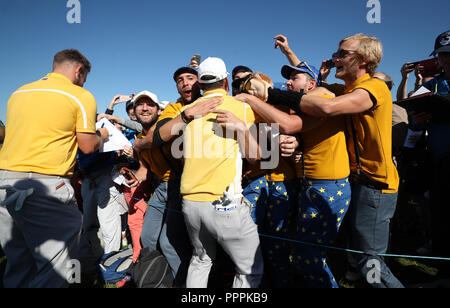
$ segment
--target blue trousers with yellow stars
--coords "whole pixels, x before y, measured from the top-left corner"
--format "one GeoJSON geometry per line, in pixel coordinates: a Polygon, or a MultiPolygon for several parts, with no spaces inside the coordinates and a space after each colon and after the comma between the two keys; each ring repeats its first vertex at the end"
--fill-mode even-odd
{"type": "Polygon", "coordinates": [[[303,180],[298,198],[298,216],[296,238],[298,241],[316,244],[320,246],[296,243],[293,252],[294,265],[303,272],[306,284],[312,288],[338,288],[338,285],[327,263],[326,250],[319,245],[327,245],[333,242],[337,236],[342,222],[347,212],[351,198],[351,191],[350,184],[347,178],[340,180],[317,180],[309,179],[303,180]]]}
{"type": "Polygon", "coordinates": [[[252,205],[252,217],[257,225],[260,236],[262,253],[264,258],[265,274],[264,283],[268,283],[269,287],[280,288],[292,286],[289,280],[290,274],[289,245],[287,241],[281,240],[278,238],[289,238],[288,234],[290,225],[289,220],[292,216],[292,212],[296,203],[295,200],[295,188],[297,184],[293,181],[276,182],[267,180],[265,176],[261,176],[246,184],[244,191],[244,196],[249,200],[252,205]]]}

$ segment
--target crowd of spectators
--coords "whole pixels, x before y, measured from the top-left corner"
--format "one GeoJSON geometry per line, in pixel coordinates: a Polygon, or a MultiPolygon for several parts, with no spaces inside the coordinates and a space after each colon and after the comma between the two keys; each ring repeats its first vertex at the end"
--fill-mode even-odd
{"type": "MultiPolygon", "coordinates": [[[[96,272],[101,256],[130,247],[133,251],[133,262],[137,263],[142,249],[159,250],[168,262],[177,288],[207,288],[214,265],[234,272],[233,288],[284,288],[298,285],[296,272],[301,274],[304,286],[315,288],[338,288],[326,247],[334,244],[340,234],[345,233],[347,249],[364,253],[348,254],[344,265],[347,279],[363,279],[368,286],[380,288],[402,288],[405,284],[391,270],[383,255],[389,251],[391,235],[408,224],[405,204],[411,195],[419,196],[427,204],[420,206],[420,225],[424,235],[417,244],[417,254],[450,258],[447,192],[450,188],[448,177],[450,170],[450,124],[431,112],[410,110],[408,103],[419,90],[450,99],[450,30],[438,35],[432,56],[436,56],[439,73],[429,74],[424,64],[408,62],[401,66],[402,80],[398,86],[395,103],[391,93],[394,83],[391,77],[376,70],[383,58],[382,44],[376,37],[360,34],[344,38],[330,58],[322,62],[319,69],[296,55],[283,34],[275,37],[275,46],[286,56],[287,64],[281,68],[281,75],[286,81],[284,89],[277,88],[263,70],[241,65],[233,68],[230,80],[226,65],[221,58],[209,57],[200,62],[198,54],[172,75],[179,99],[172,103],[160,100],[154,88],[142,89],[136,94],[114,96],[105,113],[99,113],[94,97],[83,87],[92,65],[78,50],[64,50],[55,55],[52,73],[15,91],[8,100],[6,126],[0,123],[0,244],[8,259],[4,279],[4,287],[66,287],[70,260],[80,260],[83,272],[96,272]],[[117,150],[105,152],[103,148],[113,135],[106,127],[95,125],[107,118],[130,144],[117,150]],[[334,68],[342,84],[329,84],[326,79],[334,68]],[[116,105],[124,106],[129,119],[114,116],[116,105]],[[416,79],[415,89],[408,89],[408,78],[413,71],[416,79]]],[[[449,262],[439,265],[439,275],[450,275],[449,262]]]]}

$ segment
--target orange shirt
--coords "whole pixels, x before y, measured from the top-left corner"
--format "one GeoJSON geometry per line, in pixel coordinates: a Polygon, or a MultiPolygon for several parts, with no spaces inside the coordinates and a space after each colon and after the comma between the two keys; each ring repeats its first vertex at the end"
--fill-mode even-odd
{"type": "MultiPolygon", "coordinates": [[[[172,168],[169,164],[168,159],[171,159],[170,149],[170,145],[167,144],[159,148],[154,148],[147,150],[142,151],[139,155],[141,159],[145,161],[150,168],[151,172],[153,172],[161,181],[168,182],[170,178],[172,168]]],[[[145,135],[141,133],[137,137],[137,139],[144,139],[145,135]]]]}
{"type": "Polygon", "coordinates": [[[397,170],[392,159],[392,97],[390,92],[385,83],[378,79],[372,78],[367,74],[360,78],[351,86],[345,90],[345,94],[350,93],[357,89],[363,89],[369,92],[375,103],[371,109],[361,113],[348,116],[347,123],[347,130],[349,134],[348,140],[348,147],[351,163],[351,170],[356,171],[357,167],[354,143],[350,119],[353,119],[356,132],[362,170],[367,176],[373,180],[387,184],[389,188],[383,191],[383,193],[397,193],[399,185],[399,178],[397,170]]]}
{"type": "MultiPolygon", "coordinates": [[[[167,182],[171,177],[171,175],[175,176],[180,177],[183,166],[182,165],[182,160],[174,158],[171,151],[172,147],[173,141],[166,144],[161,147],[143,151],[140,155],[150,167],[152,172],[161,180],[167,182]],[[175,175],[173,169],[174,167],[179,174],[175,175]]],[[[157,123],[165,119],[170,119],[174,118],[179,115],[184,107],[184,105],[180,100],[175,103],[169,104],[163,111],[159,117],[157,123]]],[[[140,134],[137,138],[143,139],[146,135],[140,134]]]]}

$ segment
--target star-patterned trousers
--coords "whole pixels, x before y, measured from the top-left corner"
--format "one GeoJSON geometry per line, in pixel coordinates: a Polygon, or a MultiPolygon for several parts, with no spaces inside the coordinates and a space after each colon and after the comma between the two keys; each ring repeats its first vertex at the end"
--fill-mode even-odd
{"type": "Polygon", "coordinates": [[[244,187],[244,196],[249,200],[252,205],[252,217],[257,225],[260,238],[264,261],[265,271],[266,276],[263,280],[268,280],[270,287],[279,288],[291,287],[290,278],[289,242],[281,239],[289,237],[290,218],[292,217],[292,212],[296,204],[296,187],[298,184],[294,181],[285,181],[279,182],[269,181],[263,176],[253,180],[244,187]]]}
{"type": "Polygon", "coordinates": [[[327,264],[326,250],[319,245],[328,245],[336,238],[342,222],[347,212],[351,198],[351,188],[347,178],[340,180],[317,180],[309,179],[303,180],[298,198],[298,216],[296,238],[298,241],[310,243],[314,245],[300,244],[295,244],[293,251],[293,258],[295,266],[303,272],[306,284],[312,288],[338,288],[338,285],[327,264]]]}

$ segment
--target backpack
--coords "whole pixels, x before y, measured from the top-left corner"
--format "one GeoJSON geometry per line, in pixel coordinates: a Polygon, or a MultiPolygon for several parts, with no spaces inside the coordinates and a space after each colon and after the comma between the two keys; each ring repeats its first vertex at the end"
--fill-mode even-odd
{"type": "Polygon", "coordinates": [[[102,279],[108,284],[115,284],[126,277],[128,268],[131,266],[133,259],[133,250],[129,248],[127,249],[106,254],[102,257],[99,264],[100,274],[102,279]]]}
{"type": "Polygon", "coordinates": [[[136,263],[135,263],[129,268],[128,272],[137,288],[171,288],[174,280],[171,269],[164,255],[162,255],[158,250],[150,251],[148,247],[142,249],[136,263]]]}

